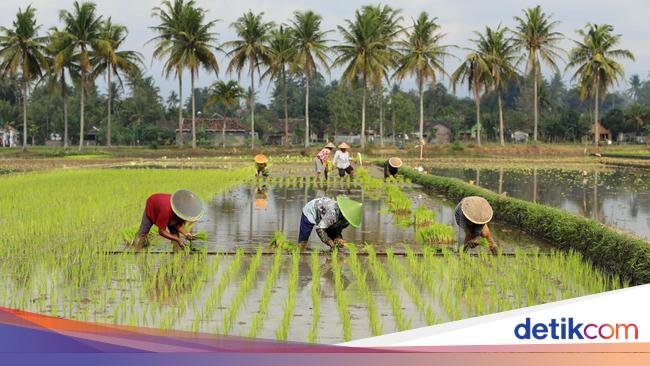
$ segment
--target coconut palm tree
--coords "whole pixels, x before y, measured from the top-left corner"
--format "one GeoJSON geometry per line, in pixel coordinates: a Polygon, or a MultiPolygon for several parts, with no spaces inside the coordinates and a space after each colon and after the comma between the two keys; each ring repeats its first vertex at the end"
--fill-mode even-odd
{"type": "Polygon", "coordinates": [[[21,81],[21,91],[23,102],[22,108],[23,126],[23,145],[21,149],[25,150],[27,142],[27,107],[29,82],[41,77],[48,66],[46,55],[46,37],[39,36],[40,25],[37,24],[35,9],[30,5],[25,10],[19,9],[12,28],[0,27],[0,74],[4,77],[16,77],[20,69],[21,81]]]}
{"type": "Polygon", "coordinates": [[[178,44],[177,39],[183,31],[183,15],[186,9],[194,6],[194,1],[190,0],[186,2],[183,0],[164,0],[160,6],[153,8],[152,16],[158,18],[160,22],[158,25],[149,28],[158,34],[148,42],[155,42],[155,47],[153,55],[155,59],[165,59],[163,67],[163,75],[168,79],[173,72],[178,79],[178,133],[176,138],[178,146],[183,146],[183,106],[182,79],[184,67],[184,60],[180,57],[184,54],[175,48],[178,44]]]}
{"type": "MultiPolygon", "coordinates": [[[[422,12],[417,19],[413,21],[413,25],[407,32],[406,39],[400,42],[400,47],[401,55],[398,61],[395,77],[400,80],[412,75],[414,75],[418,86],[419,104],[419,131],[421,139],[423,139],[424,133],[424,84],[430,80],[434,85],[437,81],[437,74],[447,75],[444,66],[444,58],[451,55],[447,52],[449,46],[439,44],[445,35],[439,32],[440,27],[436,22],[436,18],[430,18],[426,12],[422,12]]],[[[420,152],[420,159],[423,159],[423,150],[421,147],[420,152]]],[[[419,145],[423,147],[423,140],[419,145]]]]}
{"type": "Polygon", "coordinates": [[[499,136],[501,146],[505,145],[504,131],[505,127],[503,112],[502,92],[503,86],[503,82],[512,79],[517,73],[514,65],[516,64],[516,52],[514,44],[511,39],[507,36],[508,29],[499,25],[495,30],[486,26],[484,34],[476,32],[478,39],[474,41],[478,49],[484,56],[488,63],[490,70],[493,87],[496,94],[499,113],[499,136]]]}
{"type": "Polygon", "coordinates": [[[561,55],[563,51],[557,44],[563,39],[563,35],[555,30],[560,23],[552,20],[552,16],[543,12],[540,6],[523,10],[523,17],[516,16],[514,19],[517,24],[513,32],[515,45],[518,51],[522,52],[520,60],[526,63],[526,73],[533,75],[534,123],[534,141],[538,140],[538,110],[539,106],[538,89],[538,84],[541,77],[540,61],[551,68],[553,72],[559,72],[556,62],[556,60],[562,59],[561,55]]]}
{"type": "Polygon", "coordinates": [[[578,84],[581,98],[585,99],[588,95],[593,98],[594,121],[594,144],[598,147],[599,137],[599,102],[606,96],[608,88],[618,83],[624,76],[624,68],[617,60],[629,59],[634,61],[634,55],[629,50],[617,48],[621,41],[621,34],[614,34],[613,26],[606,24],[588,24],[585,29],[576,31],[582,37],[582,41],[574,41],[576,45],[570,52],[567,69],[575,68],[576,70],[572,78],[578,84]]]}
{"type": "Polygon", "coordinates": [[[59,84],[63,107],[64,126],[63,143],[64,148],[68,148],[69,140],[68,126],[69,122],[68,119],[69,115],[68,110],[68,84],[66,80],[66,75],[69,75],[71,79],[75,77],[78,79],[78,66],[75,61],[72,49],[68,47],[69,41],[65,33],[59,29],[53,28],[50,33],[47,48],[49,64],[49,77],[54,78],[59,84]]]}
{"type": "Polygon", "coordinates": [[[171,51],[173,59],[182,60],[183,68],[187,68],[190,72],[191,94],[192,122],[192,148],[196,148],[196,114],[195,91],[195,80],[201,68],[218,74],[219,68],[217,60],[214,52],[220,49],[216,46],[217,38],[217,34],[213,30],[217,20],[206,21],[205,17],[207,10],[193,6],[186,6],[182,14],[181,33],[175,34],[171,51]]]}
{"type": "Polygon", "coordinates": [[[218,103],[224,110],[224,122],[222,128],[222,142],[224,148],[226,145],[225,138],[226,124],[228,115],[231,108],[238,106],[241,98],[244,97],[244,90],[236,81],[232,80],[225,82],[220,80],[213,84],[210,89],[210,95],[207,102],[208,107],[218,103]]]}
{"type": "Polygon", "coordinates": [[[361,81],[362,92],[362,105],[360,143],[365,148],[365,124],[367,92],[369,85],[380,85],[383,79],[388,79],[389,71],[395,63],[397,56],[397,52],[388,41],[387,32],[385,26],[385,18],[372,7],[368,6],[355,11],[354,20],[347,19],[344,26],[337,26],[343,37],[343,42],[333,48],[339,53],[332,66],[344,66],[342,81],[351,84],[361,81]]]}
{"type": "Polygon", "coordinates": [[[250,86],[251,92],[250,106],[251,118],[251,148],[254,149],[255,145],[255,99],[254,76],[256,71],[260,75],[260,66],[269,64],[271,61],[271,53],[268,43],[271,31],[274,27],[274,23],[270,22],[264,22],[263,17],[264,13],[255,14],[249,10],[230,25],[235,29],[238,39],[226,42],[222,45],[230,50],[226,55],[231,58],[227,70],[230,73],[236,71],[240,80],[243,68],[248,67],[251,82],[250,86]]]}
{"type": "Polygon", "coordinates": [[[480,113],[481,91],[487,91],[492,83],[492,75],[487,57],[477,50],[469,50],[469,52],[461,64],[453,73],[450,78],[454,93],[456,90],[456,85],[467,82],[469,91],[473,94],[476,111],[476,131],[477,145],[481,147],[481,130],[480,113]]]}
{"type": "Polygon", "coordinates": [[[270,55],[267,68],[261,76],[262,80],[266,78],[275,80],[279,83],[282,90],[284,114],[285,146],[289,144],[288,111],[288,94],[287,77],[289,72],[289,68],[294,57],[295,51],[293,45],[292,28],[281,25],[272,30],[269,37],[268,44],[270,55]]]}
{"type": "Polygon", "coordinates": [[[109,18],[102,22],[99,38],[96,43],[96,50],[92,53],[91,62],[94,66],[93,74],[93,78],[97,77],[101,74],[106,73],[107,81],[107,146],[111,147],[112,135],[111,131],[112,123],[112,76],[115,75],[121,87],[123,84],[120,74],[124,72],[131,72],[143,65],[141,54],[135,51],[125,50],[120,50],[127,36],[128,32],[127,28],[122,25],[112,23],[110,16],[109,18]]]}
{"type": "Polygon", "coordinates": [[[329,66],[330,60],[328,56],[329,48],[327,45],[326,34],[330,31],[325,31],[321,30],[322,17],[312,11],[295,11],[292,22],[292,42],[295,52],[292,58],[291,68],[292,72],[301,74],[304,78],[305,92],[305,148],[309,147],[310,138],[309,110],[309,93],[310,79],[314,78],[317,74],[319,64],[325,71],[329,72],[329,66]]]}
{"type": "Polygon", "coordinates": [[[86,83],[91,81],[92,72],[91,55],[92,50],[97,47],[97,42],[100,36],[101,25],[102,17],[96,14],[96,4],[89,2],[80,3],[75,0],[72,12],[65,10],[61,10],[60,15],[60,19],[64,24],[63,30],[68,41],[68,48],[60,52],[73,52],[77,61],[79,69],[80,77],[79,83],[80,87],[79,93],[80,97],[80,130],[79,151],[83,146],[84,137],[85,107],[85,91],[86,83]]]}
{"type": "Polygon", "coordinates": [[[629,80],[630,87],[627,91],[629,96],[636,102],[638,102],[640,98],[641,93],[642,83],[638,74],[633,74],[629,80]]]}

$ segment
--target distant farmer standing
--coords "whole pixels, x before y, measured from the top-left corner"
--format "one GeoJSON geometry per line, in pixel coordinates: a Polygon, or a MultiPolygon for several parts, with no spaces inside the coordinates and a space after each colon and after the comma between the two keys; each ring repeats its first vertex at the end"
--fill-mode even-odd
{"type": "Polygon", "coordinates": [[[192,223],[197,221],[204,215],[204,206],[202,202],[195,194],[188,190],[181,189],[172,194],[162,193],[157,193],[152,195],[147,199],[139,230],[134,241],[135,250],[141,250],[146,244],[146,237],[153,225],[157,225],[160,236],[173,241],[175,250],[185,246],[184,240],[180,235],[188,239],[194,239],[193,235],[187,232],[184,227],[184,223],[192,223]]]}
{"type": "Polygon", "coordinates": [[[392,157],[385,161],[384,164],[384,180],[386,180],[389,176],[394,177],[398,172],[403,163],[401,159],[397,157],[392,157]]]}
{"type": "Polygon", "coordinates": [[[254,157],[254,159],[256,166],[256,177],[258,177],[262,176],[267,177],[269,174],[268,168],[267,166],[268,162],[268,158],[263,154],[259,154],[254,157]]]}
{"type": "Polygon", "coordinates": [[[327,181],[328,177],[328,163],[331,152],[336,146],[332,142],[328,142],[322,150],[316,155],[315,160],[315,167],[316,177],[319,179],[321,172],[324,172],[324,176],[327,181]]]}
{"type": "Polygon", "coordinates": [[[361,222],[361,203],[350,199],[344,196],[338,196],[335,200],[328,197],[317,198],[307,203],[303,208],[301,217],[299,237],[299,243],[305,245],[309,239],[312,229],[316,227],[316,232],[322,242],[331,248],[343,245],[342,231],[349,225],[355,227],[359,227],[361,222]]]}
{"type": "Polygon", "coordinates": [[[465,233],[464,246],[465,251],[478,245],[478,241],[481,237],[487,239],[490,249],[493,254],[497,254],[497,246],[487,225],[491,220],[493,216],[493,210],[487,200],[482,197],[476,196],[470,196],[462,199],[456,207],[455,212],[455,221],[465,233]]]}
{"type": "Polygon", "coordinates": [[[348,150],[350,147],[347,143],[343,142],[338,146],[339,150],[337,150],[334,156],[333,161],[337,168],[341,178],[345,176],[346,173],[350,175],[350,176],[354,176],[354,170],[350,162],[350,158],[348,150]]]}

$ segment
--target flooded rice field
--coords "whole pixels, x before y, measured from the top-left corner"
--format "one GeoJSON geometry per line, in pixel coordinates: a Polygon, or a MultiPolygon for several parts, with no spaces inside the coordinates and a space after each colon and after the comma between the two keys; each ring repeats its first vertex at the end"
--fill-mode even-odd
{"type": "Polygon", "coordinates": [[[485,188],[514,197],[552,206],[596,220],[608,225],[650,240],[650,172],[636,169],[580,170],[548,169],[481,169],[429,168],[429,173],[438,175],[458,178],[485,188]]]}

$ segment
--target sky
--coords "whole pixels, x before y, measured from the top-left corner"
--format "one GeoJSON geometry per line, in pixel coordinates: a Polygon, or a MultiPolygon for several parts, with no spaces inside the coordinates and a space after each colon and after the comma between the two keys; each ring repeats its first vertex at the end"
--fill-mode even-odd
{"type": "MultiPolygon", "coordinates": [[[[506,26],[513,26],[513,16],[520,15],[523,8],[538,5],[560,22],[558,28],[567,38],[561,45],[567,49],[572,46],[573,39],[577,39],[576,30],[582,28],[588,23],[607,23],[613,25],[616,33],[623,35],[621,47],[631,50],[636,57],[636,61],[624,61],[627,79],[631,74],[638,74],[645,80],[650,70],[650,23],[647,18],[650,13],[650,2],[635,0],[541,0],[537,1],[519,0],[391,0],[381,2],[403,11],[404,25],[409,25],[420,12],[425,11],[437,19],[445,36],[443,43],[466,47],[472,46],[469,39],[474,37],[473,31],[481,31],[487,26],[495,27],[500,24],[506,26]]],[[[323,16],[323,29],[332,30],[327,36],[335,43],[341,38],[335,27],[353,16],[355,10],[363,5],[379,3],[368,1],[338,0],[317,1],[307,0],[239,0],[235,1],[213,0],[195,0],[198,5],[209,10],[208,19],[220,19],[215,29],[221,42],[234,39],[235,35],[230,25],[246,11],[263,12],[266,20],[286,24],[295,10],[312,10],[323,16]]],[[[152,45],[145,43],[156,35],[148,28],[157,22],[151,15],[152,8],[160,4],[160,0],[96,0],[99,14],[112,18],[113,22],[127,26],[129,33],[124,49],[137,50],[143,54],[148,74],[154,77],[165,99],[172,90],[177,90],[178,84],[175,79],[167,80],[161,75],[161,62],[152,59],[152,45]]],[[[10,26],[17,10],[30,4],[37,9],[37,17],[44,33],[51,27],[60,25],[58,16],[61,9],[72,9],[73,0],[1,0],[0,25],[10,26]]],[[[218,76],[201,71],[196,87],[208,86],[216,80],[218,76]]],[[[225,73],[228,60],[221,52],[218,56],[220,64],[220,79],[237,79],[237,75],[229,75],[225,73]]],[[[263,83],[258,94],[261,102],[268,102],[270,89],[263,83]]],[[[445,66],[450,74],[460,61],[449,59],[445,66]]],[[[415,82],[407,79],[401,83],[402,88],[409,89],[415,88],[415,82]]],[[[338,79],[341,71],[335,68],[326,79],[331,80],[338,79]]],[[[189,95],[189,74],[184,79],[184,96],[189,95]]],[[[247,88],[251,82],[243,76],[240,84],[247,88]]],[[[463,56],[464,51],[460,49],[451,52],[459,57],[463,56]]],[[[564,80],[569,82],[572,72],[564,73],[564,80]]],[[[98,86],[105,89],[105,83],[99,78],[98,86]]],[[[625,82],[616,89],[621,90],[628,88],[625,82]]],[[[467,95],[463,88],[459,88],[458,95],[467,95]]],[[[559,66],[564,70],[562,61],[559,66]]]]}

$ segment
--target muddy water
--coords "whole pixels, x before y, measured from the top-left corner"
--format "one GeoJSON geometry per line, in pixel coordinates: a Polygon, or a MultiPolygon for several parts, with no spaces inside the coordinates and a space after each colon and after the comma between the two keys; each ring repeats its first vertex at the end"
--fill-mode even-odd
{"type": "Polygon", "coordinates": [[[634,169],[619,169],[603,171],[594,170],[590,171],[554,169],[466,169],[430,168],[429,173],[458,178],[467,181],[471,181],[480,186],[500,193],[505,192],[510,196],[556,207],[596,220],[613,227],[627,231],[650,240],[650,172],[634,169]]]}
{"type": "MultiPolygon", "coordinates": [[[[362,225],[358,228],[348,227],[344,232],[344,240],[353,243],[371,243],[381,252],[387,247],[394,247],[396,251],[401,251],[404,245],[411,246],[419,252],[420,246],[415,243],[413,226],[403,226],[398,218],[385,211],[383,197],[376,195],[369,195],[358,189],[335,189],[321,190],[310,188],[266,187],[262,189],[252,186],[241,186],[235,190],[222,194],[209,203],[206,217],[197,224],[197,230],[204,230],[208,232],[209,240],[206,244],[211,251],[221,251],[239,248],[253,248],[260,245],[268,245],[272,240],[276,231],[281,231],[289,241],[297,242],[300,218],[303,206],[311,199],[324,196],[335,197],[340,194],[345,194],[354,199],[363,202],[362,225]]],[[[498,242],[506,252],[511,251],[516,247],[523,248],[550,248],[548,244],[528,235],[513,227],[494,223],[492,227],[498,242]]],[[[407,193],[413,198],[414,206],[425,205],[436,212],[438,221],[450,225],[455,225],[453,214],[453,203],[433,199],[419,189],[407,189],[407,193]]],[[[320,241],[316,233],[312,232],[308,249],[321,250],[326,248],[320,241]]]]}

